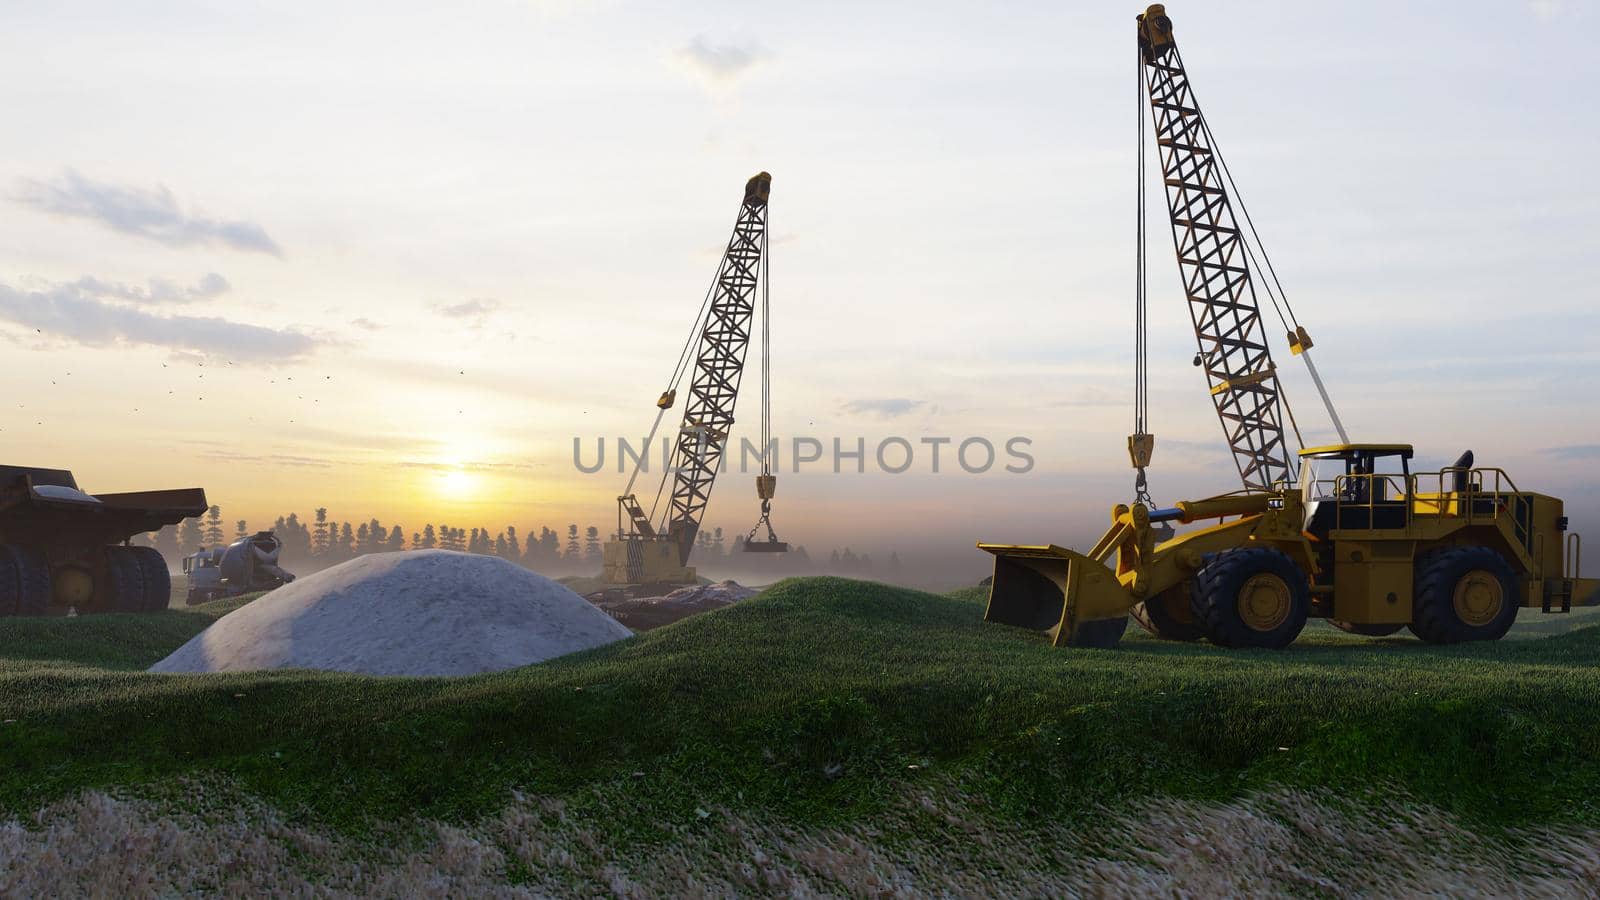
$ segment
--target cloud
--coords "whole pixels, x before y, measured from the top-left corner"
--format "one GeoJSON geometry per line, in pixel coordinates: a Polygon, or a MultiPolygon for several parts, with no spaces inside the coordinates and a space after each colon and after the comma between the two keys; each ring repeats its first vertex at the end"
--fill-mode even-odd
{"type": "Polygon", "coordinates": [[[841,410],[847,414],[868,415],[886,419],[904,416],[927,405],[924,401],[917,401],[904,398],[870,398],[851,401],[841,405],[841,410]]]}
{"type": "Polygon", "coordinates": [[[39,333],[94,347],[121,345],[156,346],[242,361],[279,362],[302,358],[315,350],[319,342],[310,336],[294,330],[281,330],[211,317],[157,315],[133,306],[111,303],[73,283],[23,292],[0,282],[0,321],[30,328],[39,333]]]}
{"type": "Polygon", "coordinates": [[[490,299],[472,299],[456,304],[435,306],[436,311],[447,318],[468,319],[480,319],[499,309],[501,304],[497,301],[490,299]]]}
{"type": "Polygon", "coordinates": [[[402,468],[411,468],[442,472],[459,471],[478,473],[506,472],[532,470],[536,465],[525,463],[491,462],[483,461],[467,461],[459,463],[410,461],[403,461],[396,464],[402,468]]]}
{"type": "Polygon", "coordinates": [[[1591,460],[1600,459],[1600,444],[1583,444],[1552,448],[1542,451],[1547,455],[1564,460],[1591,460]]]}
{"type": "Polygon", "coordinates": [[[750,39],[735,43],[713,44],[703,35],[696,35],[687,45],[676,51],[675,58],[693,73],[709,85],[720,87],[730,87],[753,69],[771,58],[771,54],[756,42],[750,39]]]}
{"type": "Polygon", "coordinates": [[[227,462],[246,463],[257,465],[273,465],[310,468],[330,468],[338,464],[334,461],[328,459],[287,454],[249,454],[220,449],[205,450],[200,455],[204,458],[227,462]]]}
{"type": "Polygon", "coordinates": [[[92,181],[69,169],[55,180],[22,179],[16,198],[23,203],[53,214],[96,221],[114,230],[152,240],[171,246],[218,244],[240,251],[265,253],[282,258],[284,252],[260,224],[239,220],[220,220],[201,217],[184,212],[172,192],[164,186],[149,190],[92,181]]]}
{"type": "Polygon", "coordinates": [[[1565,11],[1566,5],[1565,0],[1530,0],[1528,6],[1534,17],[1542,23],[1548,23],[1554,21],[1565,11]]]}
{"type": "Polygon", "coordinates": [[[360,317],[352,320],[349,324],[360,329],[368,331],[377,331],[382,330],[384,326],[365,317],[360,317]]]}
{"type": "Polygon", "coordinates": [[[229,282],[221,275],[213,272],[202,276],[194,286],[183,286],[166,279],[151,278],[145,287],[131,286],[116,282],[107,282],[87,275],[71,285],[84,295],[98,298],[120,300],[149,305],[174,304],[185,304],[215,298],[231,289],[229,282]]]}

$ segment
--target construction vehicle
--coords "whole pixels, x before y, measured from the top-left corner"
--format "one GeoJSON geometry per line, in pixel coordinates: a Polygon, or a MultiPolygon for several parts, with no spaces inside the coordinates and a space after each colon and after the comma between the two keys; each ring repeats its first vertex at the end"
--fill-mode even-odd
{"type": "Polygon", "coordinates": [[[771,502],[775,494],[776,477],[772,472],[770,401],[770,286],[767,229],[771,176],[763,171],[746,182],[734,228],[713,282],[665,389],[659,396],[655,421],[622,495],[618,497],[618,528],[612,539],[603,545],[602,581],[615,585],[695,583],[698,575],[688,563],[731,432],[759,288],[762,313],[761,473],[756,480],[762,515],[742,548],[750,552],[786,552],[789,546],[777,538],[770,521],[771,502]],[[658,430],[667,411],[675,404],[678,386],[692,361],[695,371],[681,423],[651,511],[647,513],[632,489],[645,468],[658,430]],[[766,525],[766,539],[757,539],[756,529],[766,525]]]}
{"type": "Polygon", "coordinates": [[[1244,490],[1162,508],[1151,502],[1146,474],[1155,446],[1147,421],[1143,196],[1143,114],[1140,141],[1134,431],[1127,443],[1136,476],[1134,502],[1113,507],[1110,528],[1086,554],[1050,545],[978,544],[996,558],[985,620],[1044,632],[1055,646],[1114,648],[1132,617],[1156,637],[1173,640],[1207,639],[1224,646],[1284,648],[1313,616],[1353,633],[1382,637],[1406,627],[1425,641],[1440,643],[1499,639],[1523,607],[1537,607],[1547,613],[1600,604],[1600,580],[1580,577],[1581,545],[1556,497],[1520,490],[1502,469],[1476,466],[1471,451],[1437,471],[1411,472],[1411,445],[1351,443],[1310,355],[1311,337],[1295,317],[1246,210],[1236,220],[1230,196],[1238,191],[1200,111],[1162,4],[1137,17],[1141,91],[1149,100],[1163,171],[1172,234],[1198,344],[1195,365],[1204,369],[1244,490]],[[1263,286],[1284,324],[1292,353],[1304,361],[1340,440],[1334,445],[1301,449],[1292,459],[1283,430],[1284,417],[1300,437],[1263,333],[1251,267],[1269,275],[1263,286]],[[1172,536],[1170,528],[1212,519],[1217,523],[1172,536]],[[1319,478],[1318,466],[1338,470],[1319,478]]]}
{"type": "Polygon", "coordinates": [[[202,488],[90,495],[82,490],[69,470],[0,466],[0,615],[90,614],[112,612],[154,612],[168,608],[172,583],[166,561],[155,548],[127,545],[131,538],[205,513],[209,508],[202,488]]]}
{"type": "Polygon", "coordinates": [[[295,576],[278,566],[283,544],[272,531],[262,531],[250,536],[241,538],[226,547],[203,549],[183,559],[182,570],[187,578],[186,604],[191,605],[261,591],[269,591],[293,581],[295,576]]]}

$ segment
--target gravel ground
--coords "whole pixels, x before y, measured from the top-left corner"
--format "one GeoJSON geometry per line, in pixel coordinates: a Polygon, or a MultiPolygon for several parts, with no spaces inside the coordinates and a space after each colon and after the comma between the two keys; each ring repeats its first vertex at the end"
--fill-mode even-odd
{"type": "Polygon", "coordinates": [[[95,792],[45,807],[26,820],[0,824],[0,896],[152,896],[182,894],[342,896],[722,896],[739,895],[905,897],[929,895],[1139,897],[1226,896],[1593,896],[1600,881],[1600,832],[1541,830],[1495,837],[1478,833],[1438,810],[1393,799],[1352,804],[1293,791],[1261,795],[1222,805],[1156,800],[1106,814],[1091,826],[997,827],[980,813],[982,803],[945,788],[911,792],[893,812],[842,830],[795,828],[714,809],[697,811],[687,822],[660,823],[669,837],[649,846],[616,846],[606,838],[605,821],[623,813],[618,807],[579,816],[557,800],[515,796],[500,814],[462,827],[426,821],[377,826],[360,840],[294,824],[279,812],[228,790],[189,784],[182,803],[119,799],[95,792]]]}

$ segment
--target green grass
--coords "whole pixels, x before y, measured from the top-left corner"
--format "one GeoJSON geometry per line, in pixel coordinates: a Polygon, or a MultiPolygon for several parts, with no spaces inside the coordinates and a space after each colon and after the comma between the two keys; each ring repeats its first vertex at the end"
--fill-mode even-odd
{"type": "Polygon", "coordinates": [[[1222,799],[1277,784],[1352,792],[1394,787],[1477,821],[1497,825],[1564,821],[1600,823],[1600,627],[1531,640],[1440,649],[1401,638],[1373,641],[1315,628],[1286,652],[1251,652],[1129,638],[1120,651],[1057,651],[1028,633],[980,623],[981,590],[943,596],[832,577],[783,581],[754,600],[549,664],[465,679],[397,679],[300,672],[162,677],[133,671],[175,647],[218,609],[204,608],[155,616],[9,622],[0,632],[0,806],[14,815],[81,788],[170,784],[175,777],[221,775],[295,813],[346,828],[414,813],[457,820],[498,810],[512,788],[617,808],[614,829],[643,837],[712,805],[766,812],[796,823],[837,824],[879,811],[919,779],[953,779],[989,798],[991,814],[1017,820],[1082,818],[1103,804],[1154,795],[1222,799]]]}

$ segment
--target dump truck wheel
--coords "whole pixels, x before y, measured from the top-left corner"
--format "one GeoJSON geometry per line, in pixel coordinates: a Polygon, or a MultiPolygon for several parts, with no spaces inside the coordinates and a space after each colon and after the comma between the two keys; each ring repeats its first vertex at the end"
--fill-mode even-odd
{"type": "Polygon", "coordinates": [[[129,547],[130,554],[139,562],[143,592],[143,601],[142,612],[157,612],[167,609],[170,604],[171,594],[171,576],[164,557],[154,547],[129,547]]]}
{"type": "Polygon", "coordinates": [[[8,547],[0,546],[0,618],[19,615],[20,587],[17,576],[17,567],[8,547]]]}
{"type": "Polygon", "coordinates": [[[1514,622],[1521,603],[1514,571],[1501,554],[1488,547],[1469,546],[1440,549],[1422,558],[1417,565],[1411,631],[1424,641],[1441,644],[1500,639],[1514,622]]]}
{"type": "Polygon", "coordinates": [[[49,562],[44,553],[36,549],[12,545],[9,549],[14,564],[19,588],[17,614],[25,616],[48,616],[52,593],[52,583],[49,562]]]}
{"type": "Polygon", "coordinates": [[[1183,642],[1192,642],[1204,637],[1205,633],[1193,615],[1190,594],[1191,582],[1185,582],[1163,592],[1150,600],[1138,603],[1131,610],[1132,617],[1150,634],[1160,639],[1183,642]]]}
{"type": "Polygon", "coordinates": [[[1403,623],[1355,623],[1330,619],[1329,623],[1339,629],[1348,633],[1364,636],[1378,637],[1391,635],[1405,627],[1403,623]]]}
{"type": "Polygon", "coordinates": [[[1116,649],[1127,627],[1128,618],[1124,616],[1115,619],[1095,620],[1081,623],[1075,629],[1066,646],[1076,648],[1103,649],[1116,649]]]}
{"type": "Polygon", "coordinates": [[[137,556],[129,552],[132,548],[120,546],[104,547],[101,566],[97,567],[94,599],[88,608],[79,610],[80,613],[139,612],[143,611],[145,595],[143,573],[137,556]]]}
{"type": "Polygon", "coordinates": [[[1211,558],[1196,576],[1191,605],[1192,613],[1211,641],[1223,646],[1279,649],[1291,643],[1305,626],[1309,607],[1309,586],[1307,577],[1286,554],[1272,548],[1252,547],[1223,552],[1211,558]]]}

